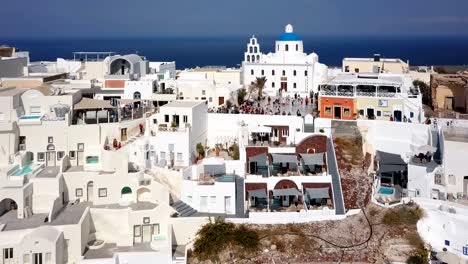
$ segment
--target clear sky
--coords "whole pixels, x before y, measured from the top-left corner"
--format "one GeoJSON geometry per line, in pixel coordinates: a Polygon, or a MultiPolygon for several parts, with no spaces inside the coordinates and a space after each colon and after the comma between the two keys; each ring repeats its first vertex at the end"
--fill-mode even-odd
{"type": "Polygon", "coordinates": [[[285,24],[292,23],[295,27],[295,31],[302,35],[369,35],[373,36],[398,35],[468,35],[468,0],[166,0],[162,1],[158,0],[4,0],[1,5],[0,22],[0,38],[55,37],[133,37],[202,36],[276,35],[282,32],[285,24]]]}

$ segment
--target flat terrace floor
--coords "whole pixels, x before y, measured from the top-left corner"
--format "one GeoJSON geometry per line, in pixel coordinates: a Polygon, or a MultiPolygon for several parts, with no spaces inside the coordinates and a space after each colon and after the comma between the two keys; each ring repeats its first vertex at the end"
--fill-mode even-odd
{"type": "Polygon", "coordinates": [[[92,259],[111,258],[113,257],[115,253],[120,252],[157,252],[156,251],[152,249],[149,242],[147,243],[142,243],[134,244],[133,246],[129,247],[119,247],[114,243],[106,243],[102,248],[98,249],[91,249],[86,252],[85,251],[84,258],[87,259],[92,259]]]}

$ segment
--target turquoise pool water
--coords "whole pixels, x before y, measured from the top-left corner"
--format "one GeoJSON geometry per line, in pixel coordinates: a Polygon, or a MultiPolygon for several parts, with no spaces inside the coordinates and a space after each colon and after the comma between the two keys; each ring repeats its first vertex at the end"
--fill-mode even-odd
{"type": "Polygon", "coordinates": [[[25,120],[38,119],[42,118],[41,117],[41,116],[36,115],[33,115],[29,116],[23,116],[19,118],[25,120]]]}
{"type": "Polygon", "coordinates": [[[219,175],[221,176],[216,176],[216,180],[219,182],[234,182],[235,180],[235,175],[219,175]]]}
{"type": "Polygon", "coordinates": [[[380,187],[380,189],[378,191],[379,195],[380,194],[390,195],[394,193],[394,188],[384,187],[380,187]]]}
{"type": "Polygon", "coordinates": [[[30,162],[20,169],[19,169],[12,174],[12,176],[19,176],[23,175],[32,171],[32,162],[30,162]]]}

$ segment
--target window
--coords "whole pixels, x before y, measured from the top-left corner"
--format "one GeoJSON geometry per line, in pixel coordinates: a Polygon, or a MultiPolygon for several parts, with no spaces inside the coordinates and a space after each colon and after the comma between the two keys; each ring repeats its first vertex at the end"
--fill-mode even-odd
{"type": "Polygon", "coordinates": [[[308,71],[306,69],[304,72],[304,76],[308,76],[308,71]]]}
{"type": "Polygon", "coordinates": [[[153,124],[157,124],[157,119],[153,119],[153,124]]]}
{"type": "Polygon", "coordinates": [[[349,72],[349,66],[345,66],[345,72],[349,72]]]}
{"type": "Polygon", "coordinates": [[[297,73],[295,69],[293,72],[294,77],[295,75],[296,77],[296,73],[297,73]]]}
{"type": "Polygon", "coordinates": [[[275,74],[275,70],[272,70],[272,76],[276,75],[275,74]]]}
{"type": "Polygon", "coordinates": [[[359,68],[355,68],[355,73],[359,73],[359,68]]]}
{"type": "Polygon", "coordinates": [[[378,102],[379,107],[388,107],[388,100],[379,99],[378,102]]]}
{"type": "Polygon", "coordinates": [[[348,118],[351,114],[350,113],[350,108],[345,108],[343,109],[344,115],[344,116],[348,116],[348,118]]]}
{"type": "Polygon", "coordinates": [[[45,153],[43,152],[38,152],[37,155],[37,160],[40,161],[44,161],[45,159],[45,153]]]}
{"type": "Polygon", "coordinates": [[[325,114],[327,115],[331,115],[331,111],[332,111],[331,107],[325,107],[325,114]]]}
{"type": "Polygon", "coordinates": [[[153,235],[159,235],[160,233],[160,229],[159,224],[153,224],[153,235]]]}
{"type": "Polygon", "coordinates": [[[254,75],[254,70],[252,68],[251,72],[251,75],[254,75]]]}
{"type": "Polygon", "coordinates": [[[195,100],[198,100],[200,98],[196,97],[195,96],[195,100]]]}
{"type": "Polygon", "coordinates": [[[448,178],[448,183],[451,185],[456,185],[456,180],[455,175],[451,174],[450,174],[448,178]]]}
{"type": "Polygon", "coordinates": [[[161,159],[165,159],[165,157],[166,153],[162,151],[160,153],[160,157],[161,159]]]}
{"type": "Polygon", "coordinates": [[[210,202],[211,204],[215,204],[216,202],[216,196],[210,196],[210,202]]]}
{"type": "Polygon", "coordinates": [[[286,71],[284,70],[282,70],[282,75],[285,76],[286,75],[286,71]]]}
{"type": "Polygon", "coordinates": [[[298,44],[296,44],[296,50],[297,52],[299,47],[298,44]]]}
{"type": "Polygon", "coordinates": [[[65,152],[63,151],[58,151],[57,154],[57,160],[61,160],[65,155],[65,152]]]}
{"type": "Polygon", "coordinates": [[[139,92],[134,92],[133,97],[133,99],[141,99],[141,93],[139,92]]]}
{"type": "Polygon", "coordinates": [[[13,259],[13,248],[4,248],[3,251],[3,259],[13,259]]]}
{"type": "Polygon", "coordinates": [[[410,118],[413,118],[414,116],[414,112],[410,112],[410,118]]]}
{"type": "Polygon", "coordinates": [[[183,115],[183,122],[186,123],[188,122],[188,116],[187,115],[183,115]]]}
{"type": "Polygon", "coordinates": [[[209,97],[209,102],[212,102],[212,97],[209,97]]]}
{"type": "Polygon", "coordinates": [[[288,51],[289,49],[289,47],[287,43],[285,46],[285,51],[288,51]]]}
{"type": "Polygon", "coordinates": [[[83,195],[83,189],[81,188],[76,188],[75,191],[75,196],[78,197],[82,197],[83,195]]]}
{"type": "Polygon", "coordinates": [[[249,63],[250,61],[250,55],[247,55],[247,59],[246,59],[249,63]]]}
{"type": "Polygon", "coordinates": [[[206,95],[206,90],[202,90],[202,95],[206,95]]]}
{"type": "Polygon", "coordinates": [[[164,115],[164,120],[167,124],[169,121],[169,115],[164,115]]]}
{"type": "Polygon", "coordinates": [[[144,217],[143,220],[144,225],[145,224],[149,224],[150,222],[150,217],[144,217]]]}
{"type": "Polygon", "coordinates": [[[107,197],[107,188],[100,188],[99,187],[98,192],[99,197],[107,197]]]}
{"type": "Polygon", "coordinates": [[[48,137],[48,143],[51,144],[53,143],[53,137],[48,137]]]}
{"type": "Polygon", "coordinates": [[[206,97],[201,97],[201,100],[206,100],[206,97]]]}
{"type": "Polygon", "coordinates": [[[271,84],[272,89],[273,88],[275,87],[275,83],[273,81],[271,84]]]}
{"type": "Polygon", "coordinates": [[[262,77],[264,74],[264,70],[262,68],[261,73],[262,77]]]}
{"type": "Polygon", "coordinates": [[[52,254],[49,252],[48,251],[45,255],[45,263],[47,264],[51,264],[52,262],[52,254]]]}
{"type": "Polygon", "coordinates": [[[181,153],[177,153],[177,161],[182,161],[183,157],[183,154],[181,153]]]}
{"type": "Polygon", "coordinates": [[[141,226],[139,225],[135,225],[134,228],[134,237],[140,237],[141,235],[141,226]]]}
{"type": "Polygon", "coordinates": [[[380,110],[376,110],[378,111],[376,113],[377,117],[381,117],[382,113],[380,110]]]}
{"type": "Polygon", "coordinates": [[[254,47],[254,53],[257,53],[258,52],[257,47],[254,47]]]}
{"type": "Polygon", "coordinates": [[[359,110],[359,115],[362,116],[364,116],[364,110],[362,109],[359,110]]]}
{"type": "Polygon", "coordinates": [[[99,163],[99,157],[97,156],[87,156],[86,159],[86,163],[89,164],[95,164],[99,163]]]}
{"type": "Polygon", "coordinates": [[[31,260],[30,255],[31,254],[24,254],[23,257],[23,263],[25,264],[29,264],[31,260]]]}
{"type": "Polygon", "coordinates": [[[249,52],[252,53],[253,53],[253,47],[251,45],[249,48],[249,52]]]}
{"type": "Polygon", "coordinates": [[[84,150],[84,143],[78,143],[77,145],[77,149],[80,151],[84,150]]]}
{"type": "Polygon", "coordinates": [[[282,135],[285,136],[289,136],[289,130],[287,129],[283,129],[282,131],[282,135]]]}
{"type": "Polygon", "coordinates": [[[76,152],[74,151],[69,151],[69,158],[70,160],[74,160],[76,157],[76,152]]]}
{"type": "Polygon", "coordinates": [[[293,88],[297,88],[297,84],[295,83],[293,83],[293,88]]]}

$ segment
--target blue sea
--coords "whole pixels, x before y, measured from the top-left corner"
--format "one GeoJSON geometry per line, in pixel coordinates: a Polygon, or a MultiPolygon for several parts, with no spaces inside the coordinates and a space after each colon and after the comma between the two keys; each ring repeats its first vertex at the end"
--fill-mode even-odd
{"type": "MultiPolygon", "coordinates": [[[[58,57],[69,59],[73,57],[73,51],[112,51],[119,54],[136,53],[145,56],[152,61],[175,61],[178,69],[200,66],[213,65],[238,66],[243,59],[243,54],[250,36],[238,37],[206,37],[132,38],[121,39],[115,38],[98,39],[88,38],[74,39],[70,38],[54,39],[0,39],[0,43],[16,47],[30,52],[31,61],[46,60],[54,60],[58,57]]],[[[312,36],[303,38],[306,53],[316,52],[319,56],[319,61],[330,66],[340,66],[343,57],[371,57],[374,53],[378,53],[385,57],[396,57],[410,61],[410,65],[468,65],[468,37],[459,37],[453,36],[445,37],[358,37],[312,36]]],[[[258,38],[263,54],[274,50],[275,37],[269,36],[259,36],[258,38]]]]}

